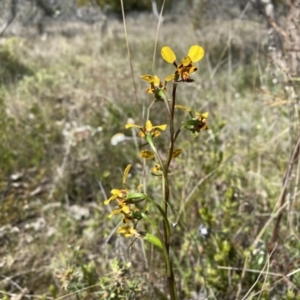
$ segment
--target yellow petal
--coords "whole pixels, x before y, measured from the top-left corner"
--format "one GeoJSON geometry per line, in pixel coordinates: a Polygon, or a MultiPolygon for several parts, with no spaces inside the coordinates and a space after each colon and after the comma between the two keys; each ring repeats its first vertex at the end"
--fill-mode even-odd
{"type": "Polygon", "coordinates": [[[146,136],[144,132],[142,131],[141,131],[137,134],[141,137],[144,138],[146,136]]]}
{"type": "Polygon", "coordinates": [[[113,210],[111,214],[107,216],[109,217],[107,218],[112,218],[113,216],[121,213],[121,209],[116,209],[118,210],[113,210]]]}
{"type": "Polygon", "coordinates": [[[152,159],[154,157],[154,153],[148,150],[144,150],[140,152],[140,156],[143,158],[148,159],[152,159]]]}
{"type": "Polygon", "coordinates": [[[154,82],[154,76],[146,74],[147,75],[141,75],[140,77],[144,80],[150,83],[154,82]]]}
{"type": "Polygon", "coordinates": [[[104,201],[104,204],[107,205],[111,202],[110,201],[114,200],[114,199],[118,197],[111,198],[113,197],[110,198],[104,201]]]}
{"type": "Polygon", "coordinates": [[[161,54],[164,60],[168,62],[169,63],[173,64],[175,62],[176,58],[176,57],[172,49],[171,48],[166,46],[161,49],[161,54]]]}
{"type": "Polygon", "coordinates": [[[127,183],[126,182],[127,177],[129,172],[132,165],[130,163],[125,169],[123,175],[123,184],[127,183]]]}
{"type": "Polygon", "coordinates": [[[191,58],[188,56],[184,58],[181,63],[182,63],[183,66],[187,66],[191,64],[192,62],[191,58]]]}
{"type": "Polygon", "coordinates": [[[189,112],[192,111],[188,108],[184,106],[180,105],[175,105],[175,108],[181,109],[185,111],[189,112]]]}
{"type": "Polygon", "coordinates": [[[165,130],[167,128],[167,124],[163,124],[163,125],[154,126],[153,128],[157,128],[161,130],[165,130]]]}
{"type": "Polygon", "coordinates": [[[188,55],[192,61],[192,62],[196,62],[202,59],[204,55],[204,53],[205,53],[203,48],[197,45],[193,45],[189,50],[188,55]]]}
{"type": "Polygon", "coordinates": [[[160,131],[156,129],[152,132],[152,136],[155,137],[157,137],[161,135],[161,131],[160,131]]]}
{"type": "Polygon", "coordinates": [[[159,77],[155,76],[154,77],[154,81],[153,82],[155,86],[159,86],[159,85],[161,81],[159,77]]]}
{"type": "Polygon", "coordinates": [[[209,114],[208,112],[202,113],[201,113],[197,111],[195,111],[195,113],[197,116],[201,116],[203,118],[207,119],[209,114]]]}
{"type": "Polygon", "coordinates": [[[175,76],[175,74],[171,74],[173,75],[170,75],[164,79],[166,80],[164,81],[168,82],[174,80],[175,76]]]}
{"type": "Polygon", "coordinates": [[[120,226],[117,230],[117,233],[124,234],[126,238],[127,237],[131,237],[130,236],[138,233],[136,229],[135,230],[132,226],[126,225],[121,227],[120,226]]]}
{"type": "Polygon", "coordinates": [[[111,192],[112,195],[119,195],[121,192],[121,190],[117,189],[112,189],[111,192]]]}
{"type": "Polygon", "coordinates": [[[151,132],[151,131],[153,127],[152,122],[149,120],[147,120],[146,123],[145,128],[147,132],[151,132]]]}
{"type": "Polygon", "coordinates": [[[129,214],[130,212],[130,207],[126,205],[124,205],[121,210],[122,210],[122,212],[126,213],[124,214],[129,214]]]}
{"type": "Polygon", "coordinates": [[[146,92],[150,94],[152,94],[153,93],[152,88],[153,87],[150,87],[146,89],[146,92]]]}
{"type": "Polygon", "coordinates": [[[183,150],[181,149],[176,149],[173,151],[172,158],[176,158],[177,157],[181,154],[183,150]]]}
{"type": "Polygon", "coordinates": [[[120,190],[114,189],[111,191],[112,196],[108,199],[104,201],[104,204],[107,205],[111,202],[109,201],[111,201],[117,198],[120,192],[120,190]]]}
{"type": "Polygon", "coordinates": [[[134,127],[135,128],[143,128],[141,126],[133,124],[126,124],[125,127],[126,129],[134,127]]]}
{"type": "Polygon", "coordinates": [[[189,68],[188,73],[190,74],[196,71],[197,71],[197,67],[196,67],[193,65],[189,68]]]}

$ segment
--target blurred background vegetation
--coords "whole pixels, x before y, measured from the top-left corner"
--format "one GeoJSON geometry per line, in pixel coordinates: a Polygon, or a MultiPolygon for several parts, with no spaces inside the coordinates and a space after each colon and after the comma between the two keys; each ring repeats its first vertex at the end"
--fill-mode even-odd
{"type": "MultiPolygon", "coordinates": [[[[292,99],[288,91],[291,87],[284,72],[270,60],[267,20],[259,8],[247,1],[188,1],[182,0],[166,1],[163,21],[158,37],[154,72],[152,66],[158,19],[153,14],[151,0],[125,0],[126,22],[134,74],[133,84],[128,57],[119,1],[56,0],[1,0],[0,8],[0,299],[165,299],[164,265],[158,252],[142,242],[123,238],[113,233],[119,221],[106,219],[111,208],[103,205],[112,188],[121,188],[123,170],[129,162],[133,164],[129,182],[134,189],[140,183],[143,172],[149,174],[149,170],[140,159],[132,138],[134,133],[124,127],[130,117],[139,125],[150,100],[145,91],[147,85],[138,78],[142,74],[157,74],[162,79],[174,70],[160,58],[161,46],[171,46],[180,60],[192,44],[200,44],[206,51],[205,58],[199,63],[194,83],[178,87],[178,103],[199,111],[209,111],[209,130],[196,139],[187,133],[178,138],[177,147],[185,150],[173,166],[172,203],[182,214],[178,226],[174,228],[172,244],[175,271],[181,299],[300,299],[299,168],[294,168],[291,174],[279,231],[275,245],[272,240],[280,196],[283,190],[282,181],[290,160],[299,126],[297,95],[292,99]],[[126,140],[113,146],[111,139],[117,133],[126,134],[126,140]],[[211,237],[203,237],[198,231],[200,225],[210,229],[211,237]]],[[[277,1],[275,7],[278,24],[284,28],[289,8],[288,2],[277,1]]],[[[161,197],[159,179],[148,176],[146,191],[155,198],[161,197]]],[[[162,123],[165,117],[159,104],[154,109],[153,123],[162,123]]],[[[177,126],[184,120],[184,113],[178,112],[177,126]]],[[[157,0],[158,11],[163,2],[157,0]]],[[[162,137],[157,141],[165,147],[162,137]]]]}

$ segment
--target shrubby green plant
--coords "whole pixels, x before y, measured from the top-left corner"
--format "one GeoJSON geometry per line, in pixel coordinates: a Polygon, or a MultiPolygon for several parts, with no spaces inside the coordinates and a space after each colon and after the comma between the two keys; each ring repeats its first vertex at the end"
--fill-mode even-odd
{"type": "MultiPolygon", "coordinates": [[[[95,264],[91,262],[86,264],[80,257],[81,255],[79,251],[73,261],[63,268],[60,268],[56,276],[59,280],[64,290],[70,293],[70,295],[75,295],[79,299],[102,299],[104,300],[109,299],[113,300],[120,299],[135,299],[143,294],[143,283],[142,278],[136,278],[131,275],[131,263],[124,264],[117,259],[112,259],[109,264],[110,271],[108,275],[98,277],[95,268],[95,264]]],[[[53,285],[50,290],[52,295],[56,297],[57,292],[53,285]]]]}
{"type": "Polygon", "coordinates": [[[9,38],[5,40],[5,42],[0,44],[0,62],[1,60],[0,69],[0,87],[5,84],[10,84],[16,82],[22,78],[27,75],[33,75],[34,73],[31,68],[27,66],[16,52],[16,50],[24,41],[21,39],[15,37],[9,38]]]}
{"type": "Polygon", "coordinates": [[[1,143],[0,152],[1,159],[0,162],[0,178],[5,175],[9,171],[10,171],[12,167],[14,162],[15,156],[14,152],[10,144],[10,135],[13,130],[14,130],[15,126],[15,124],[14,119],[7,114],[5,105],[3,99],[0,99],[0,145],[1,143]]]}
{"type": "Polygon", "coordinates": [[[116,259],[111,261],[111,265],[112,273],[108,276],[101,277],[99,280],[99,286],[100,290],[95,294],[99,295],[100,299],[109,299],[113,300],[118,299],[135,299],[139,297],[142,297],[143,293],[143,286],[144,282],[139,277],[130,279],[131,264],[129,263],[125,265],[116,259]]]}

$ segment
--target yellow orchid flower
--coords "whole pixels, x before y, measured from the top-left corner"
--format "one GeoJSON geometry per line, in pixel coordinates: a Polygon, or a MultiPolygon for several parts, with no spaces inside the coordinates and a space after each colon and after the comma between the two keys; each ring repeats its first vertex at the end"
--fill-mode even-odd
{"type": "Polygon", "coordinates": [[[181,61],[179,65],[177,65],[176,60],[176,56],[171,48],[166,46],[162,48],[161,53],[163,59],[169,63],[173,64],[176,68],[175,74],[175,78],[180,76],[181,80],[176,80],[176,82],[190,82],[195,81],[188,75],[196,71],[197,71],[197,67],[192,63],[194,63],[201,60],[203,58],[204,54],[204,49],[201,47],[197,45],[192,45],[188,51],[188,55],[181,61]]]}
{"type": "Polygon", "coordinates": [[[151,121],[149,120],[147,120],[145,126],[145,127],[133,124],[126,124],[125,128],[127,129],[130,128],[135,127],[133,128],[138,128],[140,129],[139,136],[144,137],[149,134],[153,137],[156,137],[160,135],[161,133],[161,131],[165,130],[167,126],[167,124],[160,125],[156,126],[153,126],[151,121]]]}
{"type": "Polygon", "coordinates": [[[154,75],[155,76],[149,75],[142,75],[141,78],[145,81],[149,83],[150,83],[150,88],[149,86],[146,90],[147,93],[155,93],[156,89],[163,89],[161,90],[166,91],[166,87],[165,86],[158,76],[154,75]]]}
{"type": "Polygon", "coordinates": [[[139,235],[138,231],[131,226],[127,225],[123,226],[122,226],[117,229],[117,233],[123,234],[126,237],[131,237],[132,235],[136,235],[134,236],[139,237],[139,235]]]}
{"type": "Polygon", "coordinates": [[[170,76],[166,77],[164,83],[161,80],[158,76],[154,75],[155,76],[150,75],[146,74],[148,75],[142,75],[141,78],[145,81],[149,83],[150,83],[150,85],[146,90],[146,92],[150,94],[154,94],[156,99],[159,100],[163,100],[163,93],[167,91],[166,84],[167,86],[167,83],[175,78],[175,76],[174,74],[170,76]]]}
{"type": "Polygon", "coordinates": [[[175,149],[172,154],[172,158],[175,158],[179,156],[183,151],[182,149],[175,149]]]}
{"type": "Polygon", "coordinates": [[[192,132],[194,136],[197,136],[200,131],[202,130],[206,130],[208,129],[207,120],[209,113],[207,112],[203,113],[197,112],[199,111],[194,111],[194,115],[190,110],[189,112],[191,116],[193,118],[189,120],[185,122],[184,121],[183,127],[192,132]]]}
{"type": "Polygon", "coordinates": [[[115,189],[111,190],[111,192],[112,196],[108,199],[104,201],[104,204],[107,205],[111,202],[109,201],[116,200],[114,199],[119,200],[124,200],[126,197],[129,191],[124,189],[122,190],[116,189],[115,189]]]}
{"type": "Polygon", "coordinates": [[[140,152],[140,157],[147,159],[153,159],[155,155],[154,154],[152,151],[146,150],[144,150],[140,152]]]}
{"type": "Polygon", "coordinates": [[[202,113],[200,113],[196,111],[195,112],[196,115],[195,120],[199,121],[198,124],[197,128],[195,129],[198,133],[199,132],[202,130],[200,129],[205,130],[207,130],[208,129],[207,120],[209,114],[208,112],[202,113]]]}
{"type": "Polygon", "coordinates": [[[114,215],[116,215],[122,213],[125,215],[129,214],[130,212],[131,211],[129,206],[125,204],[127,203],[125,202],[121,202],[120,200],[119,205],[119,209],[113,210],[111,214],[107,217],[110,218],[114,215]]]}
{"type": "Polygon", "coordinates": [[[160,177],[164,174],[163,173],[161,166],[158,164],[157,164],[153,166],[150,171],[152,175],[160,177]]]}

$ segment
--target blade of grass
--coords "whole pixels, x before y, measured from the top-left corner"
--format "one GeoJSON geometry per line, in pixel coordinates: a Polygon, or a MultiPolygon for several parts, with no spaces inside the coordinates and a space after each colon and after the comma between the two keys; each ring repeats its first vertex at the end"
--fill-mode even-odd
{"type": "MultiPolygon", "coordinates": [[[[136,82],[135,82],[133,66],[131,57],[130,46],[129,46],[127,30],[125,14],[123,0],[120,0],[122,12],[122,16],[124,29],[126,44],[128,55],[129,62],[131,75],[132,80],[134,89],[135,102],[136,102],[135,110],[137,110],[139,103],[137,95],[137,91],[136,82]]],[[[139,119],[138,123],[141,123],[139,118],[141,117],[139,115],[138,119],[139,119]]],[[[138,115],[136,111],[136,116],[138,115]]]]}
{"type": "Polygon", "coordinates": [[[164,8],[165,2],[165,0],[164,0],[161,8],[158,22],[157,27],[155,41],[153,55],[152,67],[152,71],[154,72],[155,64],[155,59],[157,47],[158,36],[161,23],[162,23],[163,18],[162,16],[164,8]]]}

